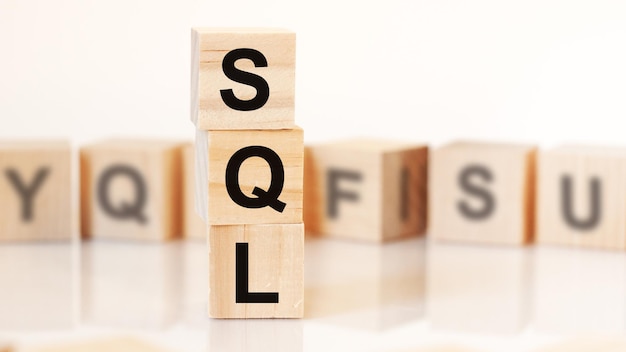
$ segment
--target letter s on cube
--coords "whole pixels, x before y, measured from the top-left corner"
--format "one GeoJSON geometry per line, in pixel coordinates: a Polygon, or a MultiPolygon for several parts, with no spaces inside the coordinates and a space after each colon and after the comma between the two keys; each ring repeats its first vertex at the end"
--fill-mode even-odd
{"type": "Polygon", "coordinates": [[[284,29],[266,28],[192,28],[191,80],[191,119],[199,130],[229,130],[290,129],[294,128],[295,73],[295,33],[284,29]]]}
{"type": "Polygon", "coordinates": [[[110,238],[157,241],[172,239],[180,236],[182,232],[182,143],[164,140],[109,140],[82,147],[80,153],[81,191],[81,237],[110,238]]]}
{"type": "Polygon", "coordinates": [[[430,160],[431,164],[429,178],[429,232],[432,237],[439,240],[519,245],[531,242],[534,231],[534,207],[535,167],[536,147],[529,145],[504,144],[472,142],[455,142],[436,149],[432,154],[430,160]]]}
{"type": "Polygon", "coordinates": [[[266,224],[296,224],[302,222],[303,182],[303,163],[304,157],[303,130],[298,127],[285,130],[256,130],[208,131],[198,130],[196,135],[197,211],[209,225],[266,224]]]}

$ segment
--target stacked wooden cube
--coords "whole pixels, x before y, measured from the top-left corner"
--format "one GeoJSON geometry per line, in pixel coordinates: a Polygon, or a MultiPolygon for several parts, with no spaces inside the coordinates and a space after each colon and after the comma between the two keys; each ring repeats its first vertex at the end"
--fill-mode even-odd
{"type": "Polygon", "coordinates": [[[197,129],[196,146],[197,210],[208,225],[209,265],[209,316],[216,318],[298,318],[303,316],[304,227],[302,217],[303,179],[303,130],[294,125],[295,57],[295,33],[278,29],[242,29],[196,28],[192,30],[192,56],[191,117],[197,129]]]}

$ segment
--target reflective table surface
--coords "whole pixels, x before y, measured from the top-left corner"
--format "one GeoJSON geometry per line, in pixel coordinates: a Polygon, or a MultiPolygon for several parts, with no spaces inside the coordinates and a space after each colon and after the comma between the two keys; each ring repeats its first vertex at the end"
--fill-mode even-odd
{"type": "Polygon", "coordinates": [[[305,255],[305,318],[300,320],[216,320],[208,318],[206,306],[208,281],[206,244],[200,241],[182,241],[162,244],[92,241],[79,243],[7,244],[0,245],[0,347],[5,342],[25,349],[51,344],[115,336],[133,336],[174,351],[427,351],[434,347],[453,346],[481,351],[537,351],[546,346],[575,338],[587,338],[621,342],[626,333],[626,253],[539,246],[522,247],[482,246],[463,244],[433,243],[422,237],[383,244],[372,244],[307,237],[305,255]]]}

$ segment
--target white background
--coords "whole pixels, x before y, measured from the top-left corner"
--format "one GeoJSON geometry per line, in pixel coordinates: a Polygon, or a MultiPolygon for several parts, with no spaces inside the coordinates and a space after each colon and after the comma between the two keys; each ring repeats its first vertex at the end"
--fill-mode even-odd
{"type": "Polygon", "coordinates": [[[388,137],[439,144],[458,138],[470,138],[536,142],[544,146],[573,141],[623,145],[626,86],[626,3],[618,1],[529,0],[525,1],[455,0],[404,1],[268,0],[263,1],[137,0],[111,1],[77,0],[0,0],[0,137],[39,136],[65,136],[78,143],[110,136],[157,136],[193,139],[193,125],[189,122],[190,30],[192,26],[281,26],[297,31],[297,123],[305,128],[306,140],[313,141],[360,135],[388,137]]]}
{"type": "MultiPolygon", "coordinates": [[[[282,26],[297,31],[297,63],[296,120],[309,142],[362,135],[427,142],[435,146],[457,138],[535,142],[546,147],[566,141],[623,145],[626,85],[626,3],[619,1],[492,0],[364,1],[225,0],[221,1],[181,0],[168,2],[149,0],[0,0],[0,138],[31,137],[65,137],[78,144],[96,139],[118,136],[193,138],[195,132],[189,119],[190,33],[191,26],[282,26]]],[[[379,335],[338,329],[305,320],[305,347],[337,339],[337,351],[359,340],[361,348],[371,342],[370,348],[414,346],[430,339],[466,343],[495,350],[523,350],[536,344],[537,336],[527,331],[502,340],[473,335],[432,335],[426,327],[413,326],[379,335]]],[[[621,288],[624,279],[619,272],[605,281],[621,288]]],[[[621,294],[606,311],[610,313],[623,303],[621,294]]],[[[204,331],[199,339],[206,343],[204,331]]]]}

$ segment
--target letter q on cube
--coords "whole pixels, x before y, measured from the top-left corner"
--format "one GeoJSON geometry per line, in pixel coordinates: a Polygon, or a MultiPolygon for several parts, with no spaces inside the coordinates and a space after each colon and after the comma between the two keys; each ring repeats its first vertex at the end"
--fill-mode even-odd
{"type": "Polygon", "coordinates": [[[197,187],[196,210],[208,225],[276,224],[296,224],[302,222],[303,182],[303,130],[297,127],[293,129],[281,130],[227,130],[208,131],[198,130],[196,136],[196,159],[197,187]]]}
{"type": "Polygon", "coordinates": [[[123,139],[104,141],[83,147],[80,152],[81,190],[81,237],[102,238],[111,238],[155,241],[172,239],[180,236],[182,231],[182,151],[183,143],[161,140],[130,140],[123,139]]]}
{"type": "Polygon", "coordinates": [[[424,233],[426,225],[426,194],[428,149],[427,145],[363,138],[358,138],[323,144],[308,146],[305,151],[305,223],[309,232],[325,237],[335,237],[371,241],[383,241],[424,233]]]}
{"type": "Polygon", "coordinates": [[[531,241],[534,233],[534,207],[536,147],[527,145],[469,142],[455,142],[442,147],[434,151],[431,156],[429,195],[429,232],[434,239],[499,244],[524,244],[531,241]]]}

